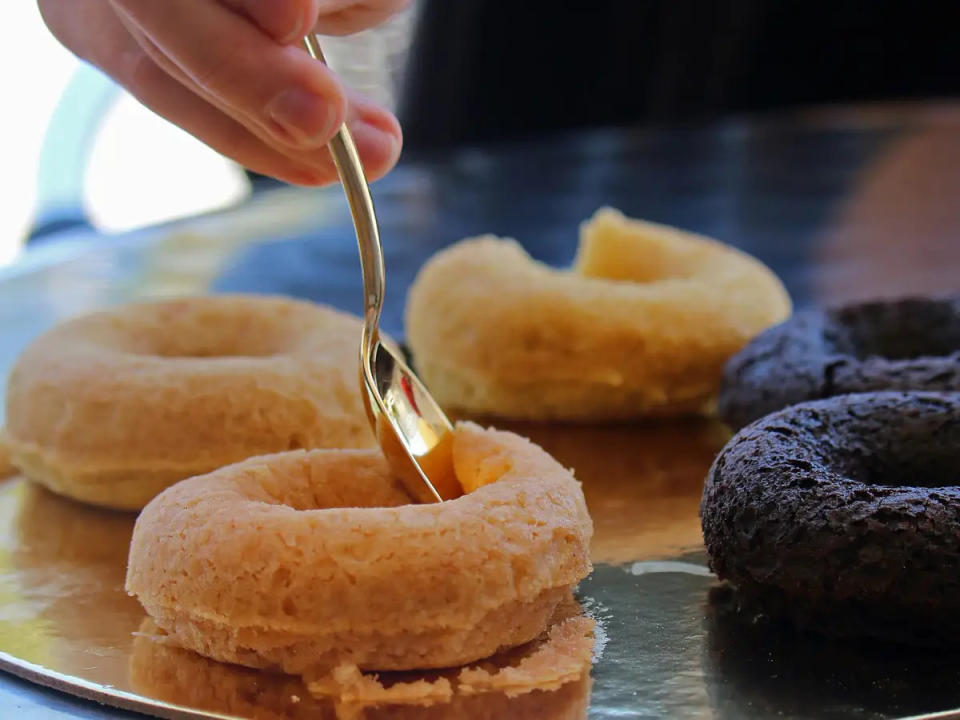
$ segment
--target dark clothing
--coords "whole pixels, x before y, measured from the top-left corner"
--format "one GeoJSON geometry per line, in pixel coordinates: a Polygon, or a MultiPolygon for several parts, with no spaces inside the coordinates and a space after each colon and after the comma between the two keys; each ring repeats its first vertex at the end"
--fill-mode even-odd
{"type": "Polygon", "coordinates": [[[960,53],[945,4],[927,2],[756,0],[591,0],[587,3],[534,0],[424,0],[399,111],[409,150],[534,134],[546,130],[602,125],[672,122],[822,103],[960,95],[960,53]]]}

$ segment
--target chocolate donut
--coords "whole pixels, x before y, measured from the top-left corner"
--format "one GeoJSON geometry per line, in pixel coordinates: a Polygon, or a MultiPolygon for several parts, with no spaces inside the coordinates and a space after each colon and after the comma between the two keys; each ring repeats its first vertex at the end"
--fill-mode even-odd
{"type": "Polygon", "coordinates": [[[960,391],[960,296],[945,298],[916,298],[862,303],[825,311],[803,310],[785,322],[760,334],[726,364],[719,401],[719,414],[726,422],[737,429],[768,413],[796,403],[844,394],[885,390],[918,391],[960,391]]]}
{"type": "Polygon", "coordinates": [[[829,634],[867,636],[927,644],[954,643],[960,635],[960,393],[887,392],[841,396],[797,405],[768,416],[739,432],[717,458],[707,478],[701,505],[701,521],[711,567],[721,579],[728,580],[765,612],[829,634]]]}

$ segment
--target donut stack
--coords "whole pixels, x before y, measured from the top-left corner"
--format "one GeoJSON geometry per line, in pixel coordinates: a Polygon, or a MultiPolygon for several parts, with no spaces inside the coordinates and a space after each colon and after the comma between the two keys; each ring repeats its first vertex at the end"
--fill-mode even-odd
{"type": "MultiPolygon", "coordinates": [[[[462,666],[549,635],[577,583],[589,574],[592,524],[578,480],[541,448],[518,436],[461,422],[453,432],[451,458],[463,495],[444,503],[417,505],[391,471],[371,434],[358,387],[359,319],[320,305],[276,297],[225,295],[128,305],[71,319],[40,336],[20,356],[8,380],[5,432],[0,439],[0,474],[8,460],[31,480],[76,500],[122,510],[140,510],[130,542],[125,588],[141,602],[165,641],[217,660],[300,675],[320,684],[343,672],[415,670],[462,666]]],[[[577,677],[549,678],[555,688],[577,677]]],[[[575,671],[589,667],[589,651],[575,671]]],[[[581,617],[588,636],[593,621],[581,617]]]]}

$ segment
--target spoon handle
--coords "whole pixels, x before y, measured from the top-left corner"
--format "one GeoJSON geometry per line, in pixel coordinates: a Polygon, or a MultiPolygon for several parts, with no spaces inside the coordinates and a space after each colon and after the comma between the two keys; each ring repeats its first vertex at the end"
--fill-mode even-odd
{"type": "MultiPolygon", "coordinates": [[[[440,483],[449,497],[457,497],[461,489],[455,475],[452,459],[452,427],[449,420],[407,365],[387,347],[379,345],[378,328],[384,293],[384,262],[373,203],[354,141],[346,125],[342,125],[328,144],[352,213],[359,246],[365,298],[364,322],[360,350],[361,392],[373,432],[390,466],[410,491],[411,497],[423,502],[443,501],[434,482],[440,483]]],[[[303,42],[314,59],[324,60],[317,38],[310,33],[303,42]]]]}
{"type": "MultiPolygon", "coordinates": [[[[358,152],[350,131],[344,122],[328,144],[331,154],[344,188],[356,231],[360,255],[364,295],[364,321],[362,341],[363,368],[369,367],[367,359],[373,355],[378,338],[378,329],[384,296],[385,278],[383,256],[374,206],[358,152]]],[[[304,44],[312,57],[325,62],[318,40],[312,32],[304,38],[304,44]]]]}

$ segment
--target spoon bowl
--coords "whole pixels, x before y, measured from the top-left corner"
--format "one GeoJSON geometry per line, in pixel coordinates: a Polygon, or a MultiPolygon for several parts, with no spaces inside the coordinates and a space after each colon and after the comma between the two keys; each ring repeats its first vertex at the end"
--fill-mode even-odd
{"type": "Polygon", "coordinates": [[[384,344],[377,342],[369,360],[364,365],[364,400],[370,420],[378,441],[393,470],[400,478],[409,492],[420,502],[434,502],[457,497],[462,491],[453,471],[452,456],[452,425],[418,378],[400,357],[384,344]]]}

